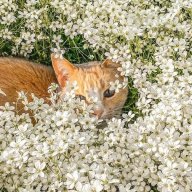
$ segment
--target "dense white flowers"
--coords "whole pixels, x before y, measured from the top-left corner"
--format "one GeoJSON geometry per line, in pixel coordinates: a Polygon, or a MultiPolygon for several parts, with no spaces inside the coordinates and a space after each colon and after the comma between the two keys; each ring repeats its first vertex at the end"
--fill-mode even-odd
{"type": "MultiPolygon", "coordinates": [[[[7,103],[0,107],[0,188],[5,187],[9,191],[76,191],[89,192],[94,191],[98,192],[102,191],[139,192],[149,191],[176,192],[190,192],[192,188],[192,60],[191,52],[192,38],[192,0],[164,0],[152,1],[134,0],[108,1],[96,0],[92,1],[84,0],[53,0],[48,2],[39,0],[27,1],[21,5],[17,5],[16,1],[4,0],[0,2],[0,19],[1,25],[0,38],[13,43],[12,54],[29,55],[34,49],[36,44],[42,40],[51,41],[53,51],[60,57],[66,52],[65,43],[62,38],[63,34],[72,38],[78,35],[82,35],[92,48],[105,50],[105,56],[123,64],[118,68],[122,76],[130,76],[133,80],[133,84],[139,93],[139,98],[135,105],[142,114],[133,121],[134,113],[124,114],[122,119],[114,119],[108,120],[107,125],[102,125],[99,120],[89,115],[92,108],[75,98],[73,89],[68,91],[61,103],[57,103],[58,95],[50,90],[52,105],[45,104],[43,100],[33,96],[33,102],[28,102],[24,93],[20,93],[19,97],[23,102],[26,110],[30,110],[34,117],[27,113],[19,116],[15,111],[14,107],[7,103]],[[19,20],[23,22],[18,28],[18,33],[11,26],[19,20]]],[[[111,88],[117,91],[127,83],[126,77],[124,84],[119,84],[118,80],[111,83],[111,88]]],[[[0,98],[5,96],[0,89],[0,98]]]]}

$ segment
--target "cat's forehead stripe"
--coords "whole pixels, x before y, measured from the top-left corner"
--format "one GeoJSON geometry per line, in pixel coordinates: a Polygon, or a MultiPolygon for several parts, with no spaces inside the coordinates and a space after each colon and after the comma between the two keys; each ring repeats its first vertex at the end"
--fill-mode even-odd
{"type": "Polygon", "coordinates": [[[95,73],[95,74],[99,72],[101,72],[101,67],[96,65],[97,66],[91,66],[87,68],[88,67],[79,67],[79,70],[85,73],[95,73]]]}

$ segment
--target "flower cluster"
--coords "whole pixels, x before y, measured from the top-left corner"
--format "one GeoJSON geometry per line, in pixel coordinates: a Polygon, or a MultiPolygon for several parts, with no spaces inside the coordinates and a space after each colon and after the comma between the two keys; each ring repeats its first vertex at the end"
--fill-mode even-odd
{"type": "MultiPolygon", "coordinates": [[[[1,172],[0,181],[0,186],[5,188],[9,191],[47,191],[57,190],[61,191],[66,190],[89,191],[93,190],[98,191],[115,189],[121,183],[121,189],[124,185],[121,181],[128,182],[127,178],[121,179],[119,177],[123,169],[124,163],[129,163],[128,155],[124,147],[128,148],[128,143],[124,142],[128,139],[128,130],[124,127],[124,121],[113,119],[106,128],[103,129],[96,127],[102,123],[94,116],[89,115],[92,109],[91,105],[86,105],[85,102],[75,98],[74,88],[70,90],[57,102],[60,95],[54,92],[55,87],[53,84],[49,91],[51,95],[50,100],[52,104],[46,104],[43,99],[39,99],[32,94],[33,99],[30,103],[24,93],[19,93],[18,102],[23,102],[25,113],[18,115],[15,111],[15,107],[7,103],[2,107],[0,112],[1,118],[0,132],[1,144],[0,168],[1,172]]],[[[127,117],[131,119],[133,115],[130,112],[127,117]]]]}
{"type": "MultiPolygon", "coordinates": [[[[25,110],[31,112],[20,115],[16,113],[14,107],[8,104],[1,108],[0,115],[0,187],[4,187],[9,191],[78,191],[87,192],[96,191],[145,192],[149,191],[170,192],[190,192],[192,188],[192,58],[192,0],[157,0],[153,1],[133,0],[108,1],[96,0],[91,1],[85,0],[56,0],[48,1],[34,0],[16,5],[16,1],[10,0],[3,0],[0,4],[0,17],[1,21],[0,38],[13,44],[12,49],[12,54],[20,54],[27,56],[31,54],[37,44],[43,42],[51,42],[52,49],[59,56],[66,53],[63,35],[73,38],[79,35],[83,36],[89,46],[97,50],[105,50],[105,56],[123,64],[118,69],[123,76],[131,76],[134,87],[138,89],[139,96],[136,106],[142,115],[132,120],[134,113],[123,114],[121,119],[110,119],[105,125],[89,115],[92,107],[86,105],[74,97],[74,90],[69,90],[60,104],[56,102],[58,95],[51,91],[51,105],[45,104],[43,100],[33,96],[34,100],[29,103],[23,93],[19,96],[25,106],[25,110]],[[12,26],[20,22],[21,26],[16,29],[12,26]]],[[[111,83],[113,89],[117,90],[123,86],[117,81],[111,83]]]]}

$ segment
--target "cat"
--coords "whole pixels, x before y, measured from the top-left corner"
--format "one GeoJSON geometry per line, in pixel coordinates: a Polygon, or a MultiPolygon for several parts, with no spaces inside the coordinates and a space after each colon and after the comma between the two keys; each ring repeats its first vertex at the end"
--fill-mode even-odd
{"type": "MultiPolygon", "coordinates": [[[[93,115],[103,119],[110,118],[120,113],[123,106],[126,100],[128,92],[128,88],[121,89],[117,94],[115,91],[109,89],[110,87],[109,82],[115,81],[117,79],[115,76],[118,72],[117,70],[118,64],[111,61],[112,60],[107,59],[103,62],[95,61],[78,65],[74,65],[65,59],[56,58],[54,54],[51,55],[52,64],[53,68],[40,64],[33,63],[29,61],[22,59],[6,57],[0,57],[0,88],[7,96],[0,95],[0,106],[5,104],[6,101],[11,103],[16,101],[18,95],[17,92],[19,91],[23,91],[27,93],[33,93],[37,96],[45,99],[49,97],[47,90],[51,83],[58,83],[61,91],[64,95],[64,88],[67,81],[72,82],[76,81],[78,88],[75,93],[80,99],[84,99],[87,103],[91,103],[91,97],[97,97],[98,101],[93,111],[94,111],[93,115]]],[[[119,80],[122,81],[123,77],[119,76],[119,80]]]]}

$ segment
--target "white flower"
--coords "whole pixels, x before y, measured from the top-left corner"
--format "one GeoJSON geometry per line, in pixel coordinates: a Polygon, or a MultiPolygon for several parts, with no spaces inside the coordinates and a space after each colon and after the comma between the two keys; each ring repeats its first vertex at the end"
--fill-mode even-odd
{"type": "Polygon", "coordinates": [[[120,192],[136,192],[134,188],[132,190],[131,188],[131,184],[130,183],[125,186],[121,185],[119,187],[120,192]]]}
{"type": "Polygon", "coordinates": [[[36,161],[34,165],[34,167],[29,167],[27,170],[28,173],[32,174],[31,177],[32,180],[37,179],[37,177],[45,177],[45,175],[43,171],[46,165],[46,163],[44,162],[41,163],[40,161],[36,161]]]}
{"type": "Polygon", "coordinates": [[[91,186],[93,187],[91,187],[93,191],[99,192],[103,190],[103,186],[99,180],[94,180],[96,181],[93,181],[91,186]]]}
{"type": "Polygon", "coordinates": [[[115,90],[118,94],[119,90],[120,89],[123,87],[121,83],[120,83],[118,79],[116,80],[114,81],[116,82],[110,82],[110,89],[113,90],[115,90]]]}
{"type": "MultiPolygon", "coordinates": [[[[68,189],[74,189],[74,188],[76,184],[79,180],[80,176],[78,172],[76,171],[74,171],[74,172],[70,174],[71,173],[67,173],[66,175],[67,181],[64,183],[66,184],[68,189]]],[[[78,187],[78,184],[77,185],[78,187]]]]}
{"type": "Polygon", "coordinates": [[[51,50],[54,54],[56,58],[61,58],[62,60],[63,56],[64,52],[65,54],[65,50],[63,50],[58,47],[56,48],[52,48],[51,50]]]}
{"type": "Polygon", "coordinates": [[[11,111],[15,109],[15,107],[11,106],[10,103],[6,102],[4,106],[0,106],[0,110],[1,109],[5,111],[11,111]]]}
{"type": "Polygon", "coordinates": [[[59,46],[59,44],[63,42],[62,38],[61,40],[61,35],[55,36],[57,35],[53,35],[53,40],[52,40],[55,44],[59,46]]]}
{"type": "Polygon", "coordinates": [[[53,117],[52,118],[52,119],[56,124],[58,126],[64,125],[65,123],[65,121],[66,123],[70,115],[69,112],[65,111],[66,112],[58,111],[57,111],[53,117]]]}

